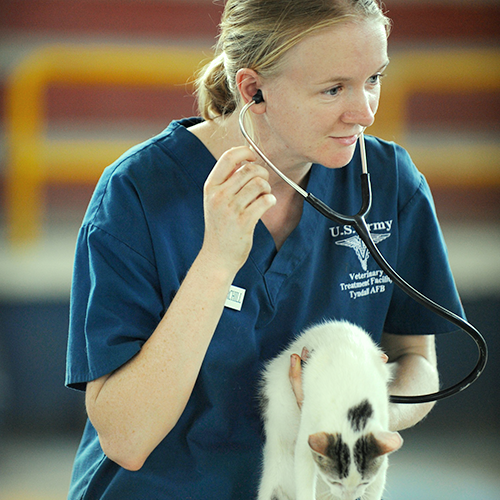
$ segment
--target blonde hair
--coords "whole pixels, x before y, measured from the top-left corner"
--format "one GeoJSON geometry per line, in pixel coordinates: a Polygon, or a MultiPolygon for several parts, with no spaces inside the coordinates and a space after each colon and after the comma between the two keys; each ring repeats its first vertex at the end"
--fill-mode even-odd
{"type": "Polygon", "coordinates": [[[310,34],[338,23],[358,19],[372,19],[382,22],[389,34],[390,21],[383,12],[378,0],[227,0],[219,27],[220,31],[214,59],[201,70],[195,83],[198,105],[201,116],[208,120],[231,113],[236,109],[239,103],[239,93],[236,87],[236,74],[240,68],[251,68],[265,79],[278,74],[285,53],[310,34]]]}

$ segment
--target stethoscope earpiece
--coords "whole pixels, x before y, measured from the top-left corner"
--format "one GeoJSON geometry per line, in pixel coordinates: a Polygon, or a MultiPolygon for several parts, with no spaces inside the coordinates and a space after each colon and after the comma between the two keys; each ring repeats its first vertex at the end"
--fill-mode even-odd
{"type": "Polygon", "coordinates": [[[256,93],[252,98],[252,99],[255,104],[260,104],[258,103],[264,102],[264,97],[263,99],[262,91],[259,89],[256,93]]]}

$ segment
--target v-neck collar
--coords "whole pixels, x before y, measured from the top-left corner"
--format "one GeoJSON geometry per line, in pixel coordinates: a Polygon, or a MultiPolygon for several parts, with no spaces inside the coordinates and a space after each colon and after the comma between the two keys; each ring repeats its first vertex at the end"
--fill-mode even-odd
{"type": "MultiPolygon", "coordinates": [[[[250,256],[255,265],[264,277],[271,299],[274,300],[284,282],[309,255],[314,244],[316,233],[322,216],[308,204],[304,201],[302,216],[298,224],[285,241],[278,252],[272,236],[261,220],[257,225],[254,236],[254,242],[250,256]]],[[[328,191],[333,180],[331,176],[327,176],[329,170],[319,165],[312,165],[307,190],[313,192],[322,199],[328,191]]]]}

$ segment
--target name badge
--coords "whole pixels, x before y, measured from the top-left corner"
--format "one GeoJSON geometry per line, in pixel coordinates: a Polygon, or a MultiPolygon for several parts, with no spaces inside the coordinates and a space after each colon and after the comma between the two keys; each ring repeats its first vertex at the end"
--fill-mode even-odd
{"type": "Polygon", "coordinates": [[[245,289],[232,285],[231,284],[225,303],[225,307],[235,310],[240,311],[242,307],[243,302],[246,291],[245,289]]]}

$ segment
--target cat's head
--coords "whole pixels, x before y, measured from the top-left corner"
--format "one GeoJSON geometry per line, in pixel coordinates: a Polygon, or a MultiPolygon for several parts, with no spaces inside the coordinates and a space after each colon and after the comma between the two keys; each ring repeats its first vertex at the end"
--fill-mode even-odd
{"type": "Polygon", "coordinates": [[[351,448],[344,442],[340,434],[330,434],[323,431],[309,436],[309,444],[320,475],[329,488],[334,498],[345,500],[361,498],[366,489],[375,479],[383,462],[384,456],[400,448],[403,442],[401,436],[396,432],[386,432],[370,433],[360,436],[351,448]]]}

